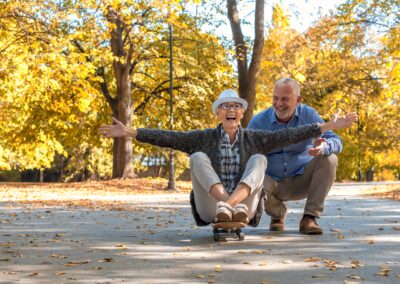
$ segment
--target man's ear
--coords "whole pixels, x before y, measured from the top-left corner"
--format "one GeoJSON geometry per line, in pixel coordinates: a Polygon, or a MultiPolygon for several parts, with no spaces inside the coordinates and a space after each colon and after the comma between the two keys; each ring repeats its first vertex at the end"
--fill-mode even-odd
{"type": "Polygon", "coordinates": [[[297,98],[297,102],[300,103],[302,98],[303,97],[299,96],[297,98]]]}

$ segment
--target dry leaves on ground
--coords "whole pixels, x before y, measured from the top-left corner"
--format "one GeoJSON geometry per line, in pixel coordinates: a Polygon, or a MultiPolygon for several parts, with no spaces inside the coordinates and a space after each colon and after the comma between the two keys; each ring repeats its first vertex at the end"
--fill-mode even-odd
{"type": "MultiPolygon", "coordinates": [[[[0,201],[11,201],[20,203],[33,205],[38,208],[53,206],[84,207],[94,209],[113,210],[142,211],[143,209],[132,206],[125,200],[130,196],[140,194],[165,194],[176,193],[166,189],[168,182],[166,179],[142,178],[138,179],[117,179],[106,181],[95,181],[76,183],[0,183],[0,201]]],[[[176,187],[181,192],[190,192],[192,187],[190,182],[186,181],[176,181],[176,187]]],[[[0,222],[7,222],[10,220],[0,220],[0,222]]],[[[52,213],[50,211],[45,213],[52,213]]]]}

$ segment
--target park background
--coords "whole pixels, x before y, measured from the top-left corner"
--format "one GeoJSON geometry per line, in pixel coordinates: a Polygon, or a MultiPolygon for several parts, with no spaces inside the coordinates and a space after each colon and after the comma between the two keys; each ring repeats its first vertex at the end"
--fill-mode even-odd
{"type": "MultiPolygon", "coordinates": [[[[303,102],[312,106],[327,119],[338,109],[358,112],[359,125],[338,132],[344,143],[344,149],[339,158],[337,180],[397,180],[400,175],[399,129],[400,105],[400,1],[378,0],[322,1],[318,10],[314,1],[265,1],[262,8],[265,20],[256,22],[261,10],[260,1],[239,1],[237,8],[239,16],[233,41],[227,7],[236,1],[87,1],[13,1],[0,1],[0,181],[80,181],[151,176],[169,177],[170,151],[121,139],[102,139],[98,133],[99,125],[110,123],[112,115],[135,128],[144,127],[180,130],[188,130],[215,127],[217,122],[212,114],[211,105],[221,91],[227,88],[239,89],[240,95],[248,100],[251,106],[242,123],[245,127],[252,115],[271,105],[271,93],[274,81],[284,76],[293,77],[301,83],[303,102]],[[170,50],[172,33],[173,80],[170,79],[170,50]]],[[[188,180],[188,159],[185,154],[174,152],[174,178],[188,180]]]]}
{"type": "Polygon", "coordinates": [[[400,181],[378,181],[399,179],[400,0],[270,0],[215,1],[153,0],[0,0],[0,273],[2,283],[297,283],[398,283],[400,276],[400,208],[400,181]],[[337,177],[325,205],[324,216],[318,220],[324,231],[323,236],[304,236],[297,232],[305,201],[289,202],[284,233],[268,232],[269,218],[264,214],[257,228],[245,228],[246,238],[240,242],[229,236],[224,241],[213,242],[211,228],[194,226],[189,199],[191,184],[187,176],[188,156],[177,152],[173,153],[175,174],[171,175],[170,151],[125,140],[102,139],[98,133],[99,126],[110,122],[113,115],[130,126],[182,130],[215,127],[217,121],[211,114],[211,104],[225,88],[235,88],[250,104],[242,123],[244,127],[252,115],[270,106],[273,83],[282,76],[290,76],[301,82],[303,101],[312,106],[327,119],[340,108],[345,112],[356,111],[361,119],[352,128],[338,132],[344,142],[337,177]]]}

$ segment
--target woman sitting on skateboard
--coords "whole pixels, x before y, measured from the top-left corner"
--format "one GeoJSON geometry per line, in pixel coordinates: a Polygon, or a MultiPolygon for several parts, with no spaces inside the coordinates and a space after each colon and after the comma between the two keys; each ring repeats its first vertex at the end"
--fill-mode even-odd
{"type": "Polygon", "coordinates": [[[325,131],[348,127],[357,120],[356,114],[352,113],[340,117],[336,116],[327,123],[306,125],[294,128],[289,128],[276,131],[265,131],[244,129],[239,125],[247,106],[247,102],[238,96],[234,90],[224,90],[212,106],[213,112],[221,122],[216,128],[184,132],[144,128],[134,129],[129,129],[119,121],[113,118],[114,125],[104,125],[100,127],[100,133],[105,137],[133,137],[138,141],[161,147],[167,147],[190,154],[190,170],[193,188],[191,195],[192,212],[197,225],[204,226],[212,222],[228,222],[232,221],[246,223],[253,226],[257,226],[262,214],[262,208],[260,200],[263,193],[263,182],[268,160],[262,153],[266,153],[278,147],[282,147],[311,138],[320,136],[325,131]]]}

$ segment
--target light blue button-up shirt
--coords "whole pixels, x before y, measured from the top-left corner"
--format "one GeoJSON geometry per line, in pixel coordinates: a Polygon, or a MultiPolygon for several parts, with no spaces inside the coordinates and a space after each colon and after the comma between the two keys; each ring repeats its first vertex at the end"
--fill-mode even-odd
{"type": "MultiPolygon", "coordinates": [[[[305,165],[314,157],[308,154],[307,149],[313,146],[312,139],[308,139],[308,140],[282,148],[276,149],[268,153],[266,153],[267,155],[268,164],[266,173],[277,181],[287,177],[303,174],[305,165]]],[[[276,130],[291,127],[296,127],[301,125],[315,123],[315,122],[322,123],[324,122],[315,109],[303,104],[299,104],[296,108],[295,113],[291,120],[287,123],[282,123],[277,120],[275,112],[272,107],[254,116],[251,120],[248,126],[249,129],[270,130],[276,130]]],[[[326,131],[321,137],[325,138],[326,142],[323,151],[324,156],[333,153],[338,153],[343,149],[342,141],[338,135],[331,131],[326,131]]]]}

